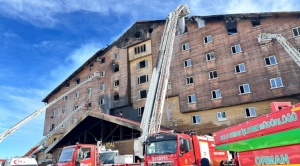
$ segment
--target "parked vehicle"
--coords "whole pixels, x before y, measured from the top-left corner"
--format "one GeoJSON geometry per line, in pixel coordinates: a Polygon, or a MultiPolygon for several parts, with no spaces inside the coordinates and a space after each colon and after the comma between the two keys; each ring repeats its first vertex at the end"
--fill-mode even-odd
{"type": "Polygon", "coordinates": [[[212,137],[207,135],[203,136],[198,136],[194,131],[189,133],[181,133],[183,134],[175,133],[162,133],[154,134],[148,137],[145,143],[145,165],[160,165],[171,166],[192,165],[196,165],[200,166],[201,159],[206,158],[210,162],[211,166],[218,166],[222,160],[228,160],[229,156],[228,152],[223,150],[215,150],[214,142],[212,137]]]}
{"type": "Polygon", "coordinates": [[[4,166],[38,166],[36,159],[35,160],[34,156],[25,156],[21,157],[13,157],[5,162],[4,166]]]}
{"type": "Polygon", "coordinates": [[[101,143],[100,141],[96,144],[98,145],[88,144],[78,144],[64,147],[60,155],[59,159],[57,163],[57,166],[75,166],[80,165],[103,166],[107,165],[107,166],[111,165],[118,166],[131,166],[140,165],[139,163],[135,164],[133,161],[126,163],[120,163],[116,164],[115,161],[115,157],[118,156],[118,151],[114,150],[114,151],[101,150],[101,143]]]}
{"type": "Polygon", "coordinates": [[[236,161],[240,166],[281,165],[300,165],[300,139],[299,135],[300,131],[300,103],[293,105],[289,102],[273,102],[271,104],[272,112],[268,114],[261,116],[240,124],[224,129],[214,133],[214,140],[216,145],[216,149],[232,151],[237,152],[236,161]]]}

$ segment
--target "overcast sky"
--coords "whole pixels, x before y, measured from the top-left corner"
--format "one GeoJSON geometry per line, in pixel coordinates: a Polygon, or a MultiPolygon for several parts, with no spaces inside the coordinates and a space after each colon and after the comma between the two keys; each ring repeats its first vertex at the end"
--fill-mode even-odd
{"type": "MultiPolygon", "coordinates": [[[[0,134],[43,106],[42,100],[56,87],[97,51],[105,46],[110,44],[119,37],[138,20],[150,20],[165,19],[178,5],[186,3],[191,8],[191,16],[195,15],[202,16],[220,14],[247,13],[289,11],[300,11],[299,0],[184,0],[176,0],[168,1],[154,0],[150,1],[136,0],[126,0],[122,1],[118,0],[0,0],[0,95],[0,134]]],[[[0,144],[0,158],[4,158],[23,155],[43,138],[44,113],[32,120],[15,132],[3,140],[0,144]]]]}

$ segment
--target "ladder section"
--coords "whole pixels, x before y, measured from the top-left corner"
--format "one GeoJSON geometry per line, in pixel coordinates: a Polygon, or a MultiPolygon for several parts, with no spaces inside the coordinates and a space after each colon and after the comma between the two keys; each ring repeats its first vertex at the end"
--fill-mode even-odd
{"type": "Polygon", "coordinates": [[[286,51],[292,58],[300,68],[300,55],[299,51],[292,46],[281,34],[261,33],[263,34],[259,34],[258,38],[258,42],[261,44],[263,44],[272,40],[272,39],[276,39],[283,47],[286,51]]]}
{"type": "Polygon", "coordinates": [[[3,139],[4,139],[15,131],[28,122],[41,113],[54,104],[60,100],[65,96],[69,94],[81,86],[90,81],[94,78],[97,77],[99,78],[100,76],[99,72],[95,72],[93,76],[82,82],[67,92],[57,98],[40,109],[34,112],[30,115],[28,116],[24,119],[12,127],[8,129],[4,132],[0,134],[0,143],[1,143],[3,139]]]}
{"type": "Polygon", "coordinates": [[[173,45],[175,37],[177,22],[179,18],[183,19],[190,11],[187,5],[179,5],[174,11],[170,13],[166,22],[165,27],[161,41],[158,57],[158,61],[156,66],[153,70],[153,74],[151,80],[149,91],[146,102],[145,109],[145,115],[142,119],[141,127],[143,130],[142,137],[152,133],[156,133],[160,131],[161,120],[167,88],[170,71],[170,66],[172,57],[173,49],[173,45]]]}

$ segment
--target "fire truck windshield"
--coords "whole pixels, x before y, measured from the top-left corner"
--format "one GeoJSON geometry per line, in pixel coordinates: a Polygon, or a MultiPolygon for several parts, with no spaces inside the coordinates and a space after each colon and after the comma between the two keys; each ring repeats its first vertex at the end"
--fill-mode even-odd
{"type": "Polygon", "coordinates": [[[73,148],[66,148],[62,150],[60,157],[58,162],[60,163],[67,162],[71,161],[72,159],[73,154],[75,150],[74,146],[73,148]]]}
{"type": "Polygon", "coordinates": [[[167,154],[171,154],[176,153],[177,149],[177,141],[175,140],[162,140],[164,141],[151,142],[150,144],[146,145],[146,154],[149,155],[167,154]]]}

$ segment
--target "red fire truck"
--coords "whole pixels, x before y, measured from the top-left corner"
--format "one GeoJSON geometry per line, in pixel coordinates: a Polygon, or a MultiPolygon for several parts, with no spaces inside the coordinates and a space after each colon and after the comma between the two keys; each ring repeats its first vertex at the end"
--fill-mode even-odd
{"type": "Polygon", "coordinates": [[[154,134],[148,137],[147,138],[145,144],[145,165],[155,165],[174,166],[193,165],[197,165],[199,166],[202,158],[207,158],[212,166],[219,166],[220,161],[224,160],[228,160],[229,155],[227,151],[221,150],[215,150],[215,146],[214,144],[213,137],[209,136],[197,136],[195,132],[188,133],[181,133],[183,134],[175,133],[162,133],[154,134]]]}
{"type": "Polygon", "coordinates": [[[63,149],[57,163],[57,166],[78,166],[76,165],[85,166],[98,166],[102,165],[127,166],[140,166],[140,163],[135,163],[137,164],[132,163],[116,164],[114,164],[114,158],[117,154],[113,151],[108,151],[102,152],[100,149],[101,145],[99,142],[97,145],[89,144],[78,144],[65,147],[63,149]]]}
{"type": "Polygon", "coordinates": [[[238,161],[240,166],[249,166],[272,165],[300,165],[300,139],[299,135],[300,131],[300,103],[293,105],[288,102],[273,102],[271,104],[272,112],[248,121],[222,130],[214,133],[214,139],[217,150],[225,150],[237,152],[238,161]]]}

